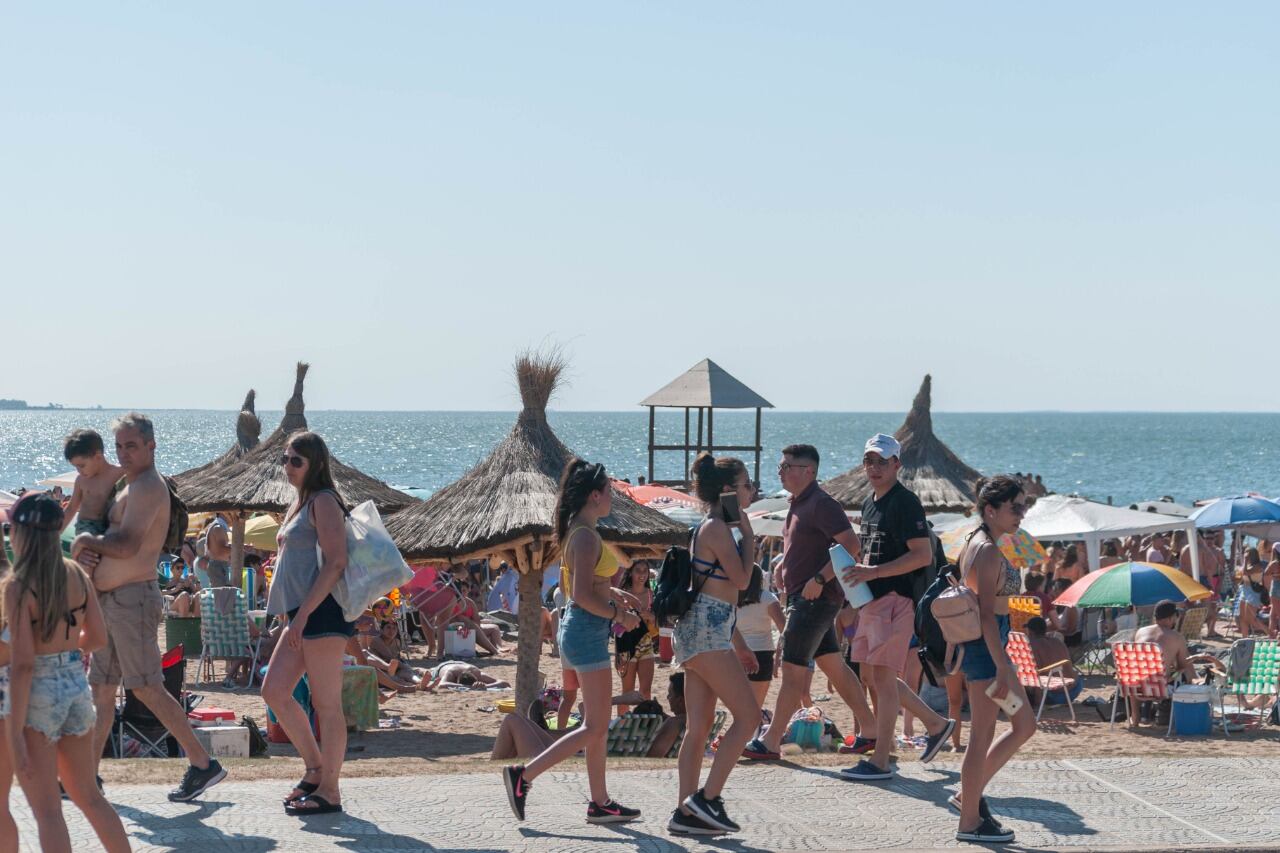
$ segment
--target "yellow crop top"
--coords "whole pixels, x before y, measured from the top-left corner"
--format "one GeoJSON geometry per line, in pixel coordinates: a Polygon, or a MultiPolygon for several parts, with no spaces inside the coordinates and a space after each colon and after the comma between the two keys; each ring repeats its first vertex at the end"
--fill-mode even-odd
{"type": "Polygon", "coordinates": [[[591,528],[578,526],[570,532],[562,549],[561,586],[561,590],[565,597],[566,601],[571,600],[571,567],[568,563],[568,545],[578,530],[588,530],[600,540],[601,552],[594,569],[593,574],[597,577],[611,578],[617,573],[619,566],[616,556],[600,537],[598,531],[591,528]]]}

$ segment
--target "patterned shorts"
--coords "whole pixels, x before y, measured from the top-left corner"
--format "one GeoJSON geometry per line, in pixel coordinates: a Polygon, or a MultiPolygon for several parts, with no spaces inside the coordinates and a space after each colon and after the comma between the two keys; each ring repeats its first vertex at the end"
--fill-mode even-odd
{"type": "Polygon", "coordinates": [[[702,653],[733,649],[732,636],[736,623],[737,609],[734,605],[708,595],[699,595],[688,612],[677,621],[673,630],[674,659],[677,666],[682,666],[690,659],[702,653]]]}

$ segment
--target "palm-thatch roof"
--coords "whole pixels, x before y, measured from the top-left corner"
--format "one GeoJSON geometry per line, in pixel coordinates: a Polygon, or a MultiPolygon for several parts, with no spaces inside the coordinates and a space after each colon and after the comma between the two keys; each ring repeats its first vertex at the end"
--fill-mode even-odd
{"type": "MultiPolygon", "coordinates": [[[[284,475],[280,461],[290,433],[307,428],[303,395],[303,384],[309,366],[299,362],[293,392],[280,425],[265,441],[236,458],[223,457],[208,465],[180,474],[175,478],[181,496],[191,511],[284,511],[292,502],[296,494],[284,475]]],[[[334,480],[345,501],[351,506],[372,499],[382,515],[394,512],[419,501],[341,462],[335,456],[331,458],[334,480]]]]}
{"type": "Polygon", "coordinates": [[[240,459],[260,444],[261,422],[255,411],[256,391],[249,389],[236,420],[236,441],[227,452],[213,460],[177,475],[175,479],[187,478],[205,470],[217,466],[223,467],[240,459]]]}
{"type": "MultiPolygon", "coordinates": [[[[927,512],[959,512],[971,507],[975,500],[974,485],[982,474],[966,464],[934,434],[931,416],[931,376],[926,375],[903,424],[894,435],[902,447],[900,481],[918,496],[927,512]]],[[[860,509],[872,490],[862,465],[822,483],[823,488],[847,508],[860,509]]]]}
{"type": "MultiPolygon", "coordinates": [[[[553,555],[553,522],[559,479],[568,460],[574,455],[557,437],[547,422],[546,408],[566,366],[559,354],[524,354],[516,362],[516,372],[523,408],[509,434],[488,456],[459,480],[435,493],[428,501],[403,511],[387,521],[387,529],[407,558],[460,560],[495,554],[507,559],[506,550],[514,550],[516,558],[509,561],[523,570],[542,567],[553,555]],[[525,543],[537,545],[525,550],[525,543]]],[[[689,529],[615,491],[611,514],[600,521],[599,532],[615,549],[653,550],[687,540],[689,529]]]]}

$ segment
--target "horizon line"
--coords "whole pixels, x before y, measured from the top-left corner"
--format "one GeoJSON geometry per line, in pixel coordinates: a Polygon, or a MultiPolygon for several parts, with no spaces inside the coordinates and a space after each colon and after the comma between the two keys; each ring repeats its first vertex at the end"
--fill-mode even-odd
{"type": "MultiPolygon", "coordinates": [[[[972,410],[930,409],[931,414],[983,415],[992,414],[1023,415],[1055,414],[1129,414],[1192,415],[1209,414],[1250,415],[1280,415],[1280,411],[1253,409],[1234,410],[1228,409],[1187,410],[1163,409],[1078,409],[972,410]]],[[[0,409],[0,413],[9,412],[124,412],[133,411],[238,413],[240,409],[160,406],[75,406],[65,405],[58,408],[32,407],[21,409],[0,409]]],[[[310,413],[424,414],[518,414],[523,409],[417,409],[351,408],[307,408],[310,413]]],[[[896,410],[795,409],[774,408],[761,411],[782,414],[816,414],[891,415],[908,413],[910,409],[896,410]]],[[[644,414],[647,406],[622,409],[563,409],[548,407],[548,413],[571,414],[644,414]]],[[[722,415],[738,413],[749,416],[755,409],[718,408],[714,409],[722,415]]],[[[284,408],[255,408],[255,412],[270,413],[283,412],[284,408]]],[[[683,407],[657,407],[678,413],[683,407]]]]}

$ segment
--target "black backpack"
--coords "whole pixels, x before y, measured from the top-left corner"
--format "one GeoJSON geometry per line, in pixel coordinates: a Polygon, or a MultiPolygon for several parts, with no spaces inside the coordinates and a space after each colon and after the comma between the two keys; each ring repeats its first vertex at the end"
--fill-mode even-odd
{"type": "Polygon", "coordinates": [[[956,567],[947,564],[943,570],[936,572],[932,582],[917,601],[915,610],[914,631],[919,643],[917,651],[926,678],[934,687],[939,686],[933,673],[935,669],[941,672],[946,670],[947,641],[932,611],[932,605],[935,599],[950,587],[948,576],[959,577],[956,567]]]}
{"type": "Polygon", "coordinates": [[[912,596],[918,610],[922,599],[940,574],[944,574],[946,570],[951,566],[940,539],[930,528],[929,532],[933,553],[933,560],[932,564],[912,572],[910,576],[912,585],[912,596]]]}
{"type": "Polygon", "coordinates": [[[691,553],[689,549],[679,546],[672,546],[667,551],[658,574],[656,589],[652,598],[652,610],[660,626],[667,626],[687,613],[696,598],[698,591],[693,589],[693,577],[691,553]]]}

